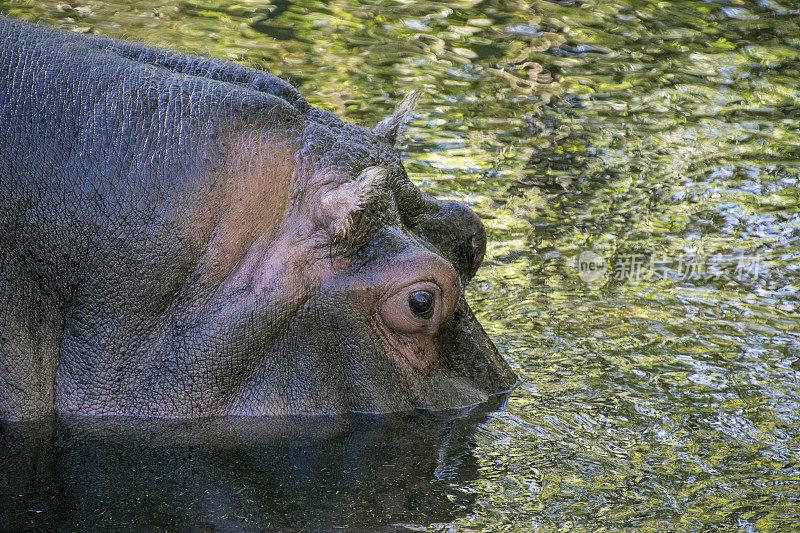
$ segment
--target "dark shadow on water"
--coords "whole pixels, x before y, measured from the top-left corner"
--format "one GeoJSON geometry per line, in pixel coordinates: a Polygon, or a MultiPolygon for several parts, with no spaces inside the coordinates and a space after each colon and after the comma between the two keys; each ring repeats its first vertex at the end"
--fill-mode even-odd
{"type": "Polygon", "coordinates": [[[477,465],[472,452],[475,426],[487,420],[487,411],[500,407],[505,398],[499,396],[489,405],[446,413],[423,412],[393,416],[361,415],[334,417],[235,418],[185,421],[115,417],[59,417],[34,423],[0,423],[0,457],[2,484],[0,499],[0,530],[99,530],[117,528],[218,531],[243,530],[396,530],[404,525],[449,522],[472,506],[471,496],[451,488],[478,477],[477,465]]]}

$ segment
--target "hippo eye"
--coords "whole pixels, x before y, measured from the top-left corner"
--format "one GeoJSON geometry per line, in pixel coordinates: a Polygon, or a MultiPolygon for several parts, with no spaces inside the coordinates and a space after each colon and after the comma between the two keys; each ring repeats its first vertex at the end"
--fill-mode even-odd
{"type": "MultiPolygon", "coordinates": [[[[443,292],[439,285],[430,281],[419,281],[394,290],[383,299],[379,306],[379,312],[385,324],[394,332],[403,334],[420,333],[434,333],[446,318],[443,314],[447,309],[443,292]]],[[[448,299],[457,300],[458,294],[448,293],[448,299]]]]}
{"type": "Polygon", "coordinates": [[[415,291],[408,296],[408,305],[412,312],[419,318],[428,319],[433,315],[434,307],[434,295],[429,291],[423,290],[421,291],[415,291]]]}

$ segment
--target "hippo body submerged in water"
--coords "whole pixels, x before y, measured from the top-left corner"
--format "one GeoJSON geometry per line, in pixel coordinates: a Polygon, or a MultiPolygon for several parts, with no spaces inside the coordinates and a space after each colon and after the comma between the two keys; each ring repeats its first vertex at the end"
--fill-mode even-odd
{"type": "Polygon", "coordinates": [[[222,61],[0,19],[0,415],[4,419],[29,419],[57,412],[182,417],[400,411],[419,407],[444,408],[482,402],[489,394],[510,389],[516,379],[470,311],[462,291],[482,261],[486,233],[474,213],[458,202],[438,201],[420,193],[408,179],[393,142],[405,107],[370,131],[310,106],[290,85],[266,73],[222,61]]]}

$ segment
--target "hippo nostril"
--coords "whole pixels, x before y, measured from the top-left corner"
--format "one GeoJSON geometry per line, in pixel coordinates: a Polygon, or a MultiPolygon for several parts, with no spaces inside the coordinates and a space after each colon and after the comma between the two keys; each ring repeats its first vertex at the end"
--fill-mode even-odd
{"type": "Polygon", "coordinates": [[[485,256],[487,241],[485,231],[482,231],[473,235],[470,240],[470,244],[472,249],[471,258],[472,256],[472,266],[469,277],[473,277],[481,265],[485,256]]]}
{"type": "Polygon", "coordinates": [[[425,197],[427,211],[423,216],[419,217],[413,227],[413,231],[429,243],[446,259],[453,265],[463,282],[467,282],[473,277],[483,261],[486,249],[487,238],[485,229],[478,215],[465,204],[455,201],[441,201],[425,197]]]}

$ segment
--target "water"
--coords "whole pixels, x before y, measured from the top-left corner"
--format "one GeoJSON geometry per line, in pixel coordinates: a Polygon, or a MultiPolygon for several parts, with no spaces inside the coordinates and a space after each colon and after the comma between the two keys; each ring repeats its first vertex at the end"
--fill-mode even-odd
{"type": "Polygon", "coordinates": [[[38,468],[52,476],[13,501],[17,522],[79,529],[114,525],[215,530],[261,528],[401,530],[668,531],[792,531],[800,529],[800,189],[800,10],[790,0],[630,2],[521,0],[472,2],[206,2],[198,3],[84,2],[65,5],[0,1],[0,13],[52,25],[234,60],[270,71],[294,83],[312,103],[357,123],[376,124],[409,89],[425,88],[420,107],[401,140],[411,177],[428,192],[468,202],[483,218],[491,238],[487,259],[467,295],[485,327],[523,380],[503,411],[381,421],[304,422],[292,435],[247,440],[229,427],[209,432],[235,436],[177,446],[175,440],[158,446],[140,435],[172,435],[172,429],[104,429],[103,422],[60,421],[55,435],[58,452],[38,468]],[[589,250],[603,271],[579,270],[579,256],[589,250]],[[336,427],[312,440],[307,424],[336,427]]]}
{"type": "Polygon", "coordinates": [[[141,419],[68,417],[36,424],[6,426],[2,446],[5,458],[12,457],[11,467],[4,471],[12,481],[4,483],[0,530],[139,530],[259,531],[276,530],[391,530],[422,522],[448,522],[456,518],[456,508],[474,503],[474,494],[451,485],[467,483],[478,475],[470,443],[475,426],[486,419],[483,409],[452,413],[393,416],[234,418],[188,421],[141,419]]]}

